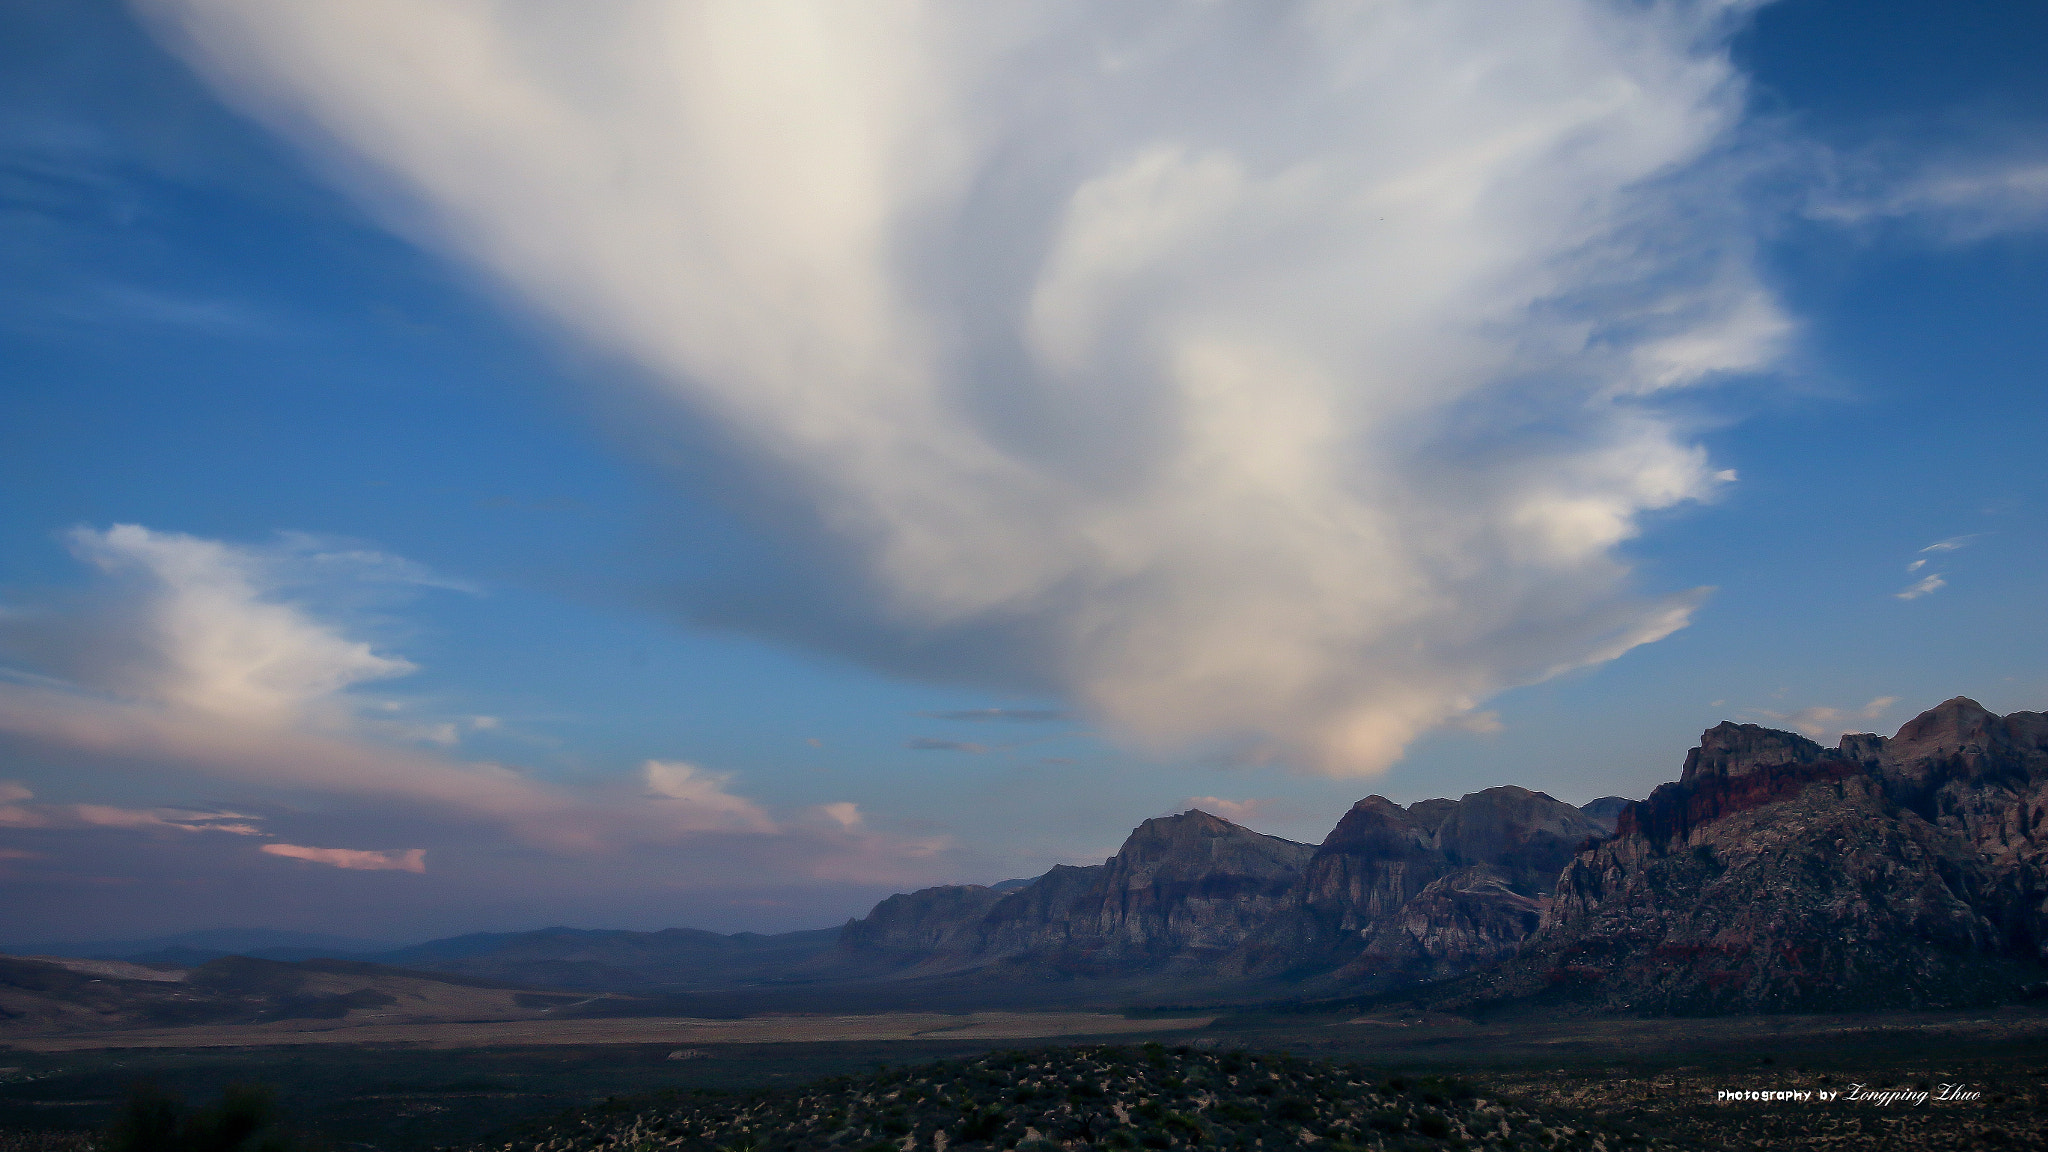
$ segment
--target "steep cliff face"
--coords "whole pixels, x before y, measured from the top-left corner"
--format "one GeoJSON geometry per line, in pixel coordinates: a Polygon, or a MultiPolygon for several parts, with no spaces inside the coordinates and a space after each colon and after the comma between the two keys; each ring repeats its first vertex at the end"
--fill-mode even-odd
{"type": "Polygon", "coordinates": [[[865,918],[849,920],[841,931],[838,944],[842,950],[876,954],[893,953],[908,959],[920,959],[931,953],[956,950],[960,945],[959,936],[982,918],[1006,894],[989,887],[977,885],[951,885],[924,889],[913,893],[893,895],[876,905],[865,918]]]}
{"type": "Polygon", "coordinates": [[[1453,866],[1487,865],[1497,870],[1509,886],[1527,895],[1550,892],[1562,867],[1587,840],[1606,834],[1599,823],[1577,808],[1540,793],[1513,786],[1503,786],[1464,796],[1436,830],[1436,844],[1453,866]]]}
{"type": "Polygon", "coordinates": [[[1199,811],[1144,822],[1103,866],[1057,868],[1014,892],[955,885],[892,897],[842,931],[840,952],[850,963],[894,965],[915,976],[982,970],[990,975],[1107,976],[1177,973],[1225,981],[1317,978],[1349,987],[1383,987],[1403,980],[1454,974],[1508,955],[1535,929],[1558,872],[1582,843],[1605,832],[1602,822],[1540,792],[1504,787],[1403,808],[1379,795],[1354,804],[1319,848],[1265,836],[1199,811]]]}
{"type": "Polygon", "coordinates": [[[1336,975],[1341,982],[1382,987],[1409,981],[1442,979],[1511,957],[1540,924],[1545,901],[1519,891],[1504,871],[1484,863],[1456,869],[1432,882],[1366,937],[1362,953],[1336,975]]]}
{"type": "MultiPolygon", "coordinates": [[[[1448,869],[1447,857],[1437,846],[1433,829],[1443,818],[1428,824],[1381,796],[1370,796],[1353,805],[1314,854],[1306,869],[1298,905],[1330,931],[1355,934],[1387,920],[1448,869]]],[[[1415,807],[1451,805],[1450,801],[1423,801],[1415,807]]]]}
{"type": "Polygon", "coordinates": [[[2003,952],[2048,960],[2048,714],[2022,712],[1999,718],[1966,698],[1955,698],[1908,722],[1893,738],[1863,737],[1854,749],[1883,782],[1889,799],[1963,841],[1973,866],[1966,874],[1973,906],[1991,923],[2003,952]]]}
{"type": "Polygon", "coordinates": [[[1084,930],[1109,952],[1148,956],[1223,952],[1241,943],[1288,903],[1315,848],[1260,834],[1197,810],[1182,815],[1145,821],[1107,864],[1102,880],[1100,905],[1084,930]]]}
{"type": "Polygon", "coordinates": [[[1691,1013],[1933,1005],[1999,999],[2043,973],[2045,852],[2048,848],[2048,725],[2038,713],[1998,717],[1960,697],[1919,716],[1892,738],[1848,735],[1832,750],[1790,733],[1726,723],[1706,732],[1680,778],[1620,814],[1616,837],[1579,851],[1564,871],[1545,922],[1501,984],[1511,994],[1551,991],[1631,1011],[1691,1013]]]}
{"type": "Polygon", "coordinates": [[[1361,801],[1348,812],[1309,863],[1294,907],[1246,944],[1232,961],[1250,975],[1333,971],[1336,984],[1370,988],[1458,973],[1509,956],[1535,928],[1559,870],[1581,844],[1605,831],[1595,819],[1544,794],[1509,785],[1467,795],[1459,800],[1427,800],[1404,809],[1377,795],[1361,801]]]}
{"type": "Polygon", "coordinates": [[[1098,867],[1057,867],[1024,888],[989,899],[985,890],[933,889],[885,900],[867,920],[880,922],[873,930],[856,920],[841,935],[845,952],[870,955],[896,941],[931,941],[923,967],[930,971],[995,966],[1007,971],[1023,965],[1062,975],[1117,975],[1199,964],[1242,943],[1291,899],[1313,847],[1259,834],[1198,810],[1147,821],[1132,833],[1117,854],[1098,867]]]}

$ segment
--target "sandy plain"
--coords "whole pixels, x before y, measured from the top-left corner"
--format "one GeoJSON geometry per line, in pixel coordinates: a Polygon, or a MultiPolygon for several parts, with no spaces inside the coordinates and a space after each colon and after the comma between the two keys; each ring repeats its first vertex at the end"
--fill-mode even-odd
{"type": "Polygon", "coordinates": [[[249,1025],[206,1025],[9,1038],[4,1046],[26,1051],[57,1052],[101,1049],[262,1047],[308,1045],[398,1045],[450,1048],[520,1045],[805,1043],[822,1041],[997,1040],[1120,1035],[1206,1027],[1214,1017],[1135,1020],[1104,1013],[980,1012],[967,1014],[903,1013],[845,1016],[770,1016],[739,1019],[648,1018],[403,1022],[381,1023],[372,1015],[322,1022],[288,1021],[249,1025]]]}

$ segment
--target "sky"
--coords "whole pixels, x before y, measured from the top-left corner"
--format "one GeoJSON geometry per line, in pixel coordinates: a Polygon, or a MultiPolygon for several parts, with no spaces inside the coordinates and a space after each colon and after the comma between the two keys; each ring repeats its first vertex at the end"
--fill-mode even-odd
{"type": "Polygon", "coordinates": [[[999,880],[1104,858],[1140,820],[1194,807],[1311,844],[1368,793],[1407,803],[1513,783],[1578,803],[1672,780],[1700,731],[1727,718],[1835,740],[1966,694],[1998,712],[2048,709],[2048,463],[2048,8],[2036,3],[1632,3],[888,4],[329,0],[22,0],[0,10],[0,849],[0,941],[114,940],[233,924],[396,940],[553,926],[779,931],[836,924],[894,890],[999,880]]]}

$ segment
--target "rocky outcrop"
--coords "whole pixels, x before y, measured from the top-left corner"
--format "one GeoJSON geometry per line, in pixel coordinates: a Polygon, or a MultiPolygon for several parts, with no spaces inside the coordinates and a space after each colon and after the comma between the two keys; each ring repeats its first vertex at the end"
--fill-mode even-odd
{"type": "Polygon", "coordinates": [[[1678,780],[1620,813],[1615,837],[1579,851],[1563,872],[1544,924],[1489,995],[1553,994],[1637,1012],[1698,1013],[1938,1005],[2002,1000],[2043,975],[2048,869],[2048,717],[2028,712],[2001,718],[1960,697],[1917,717],[1891,738],[1855,734],[1830,750],[1794,734],[1728,723],[1707,731],[1678,780]]]}
{"type": "Polygon", "coordinates": [[[1520,892],[1503,871],[1483,863],[1454,870],[1432,882],[1369,935],[1361,955],[1337,975],[1346,983],[1386,986],[1410,981],[1442,979],[1511,957],[1540,924],[1545,900],[1520,892]]]}
{"type": "Polygon", "coordinates": [[[1124,975],[1197,965],[1239,945],[1292,899],[1313,847],[1257,833],[1198,810],[1145,821],[1103,866],[1060,867],[1008,894],[967,887],[929,889],[885,901],[865,920],[851,922],[841,935],[843,952],[867,957],[884,948],[926,947],[918,970],[929,973],[979,967],[1011,972],[1021,966],[1059,975],[1124,975]]]}

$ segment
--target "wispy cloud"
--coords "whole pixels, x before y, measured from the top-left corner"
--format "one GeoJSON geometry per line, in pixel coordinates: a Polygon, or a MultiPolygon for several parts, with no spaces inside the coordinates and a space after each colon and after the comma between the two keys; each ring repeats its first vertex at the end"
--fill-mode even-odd
{"type": "Polygon", "coordinates": [[[1726,49],[1739,5],[1538,0],[1525,4],[1085,5],[624,4],[584,9],[573,37],[542,7],[365,0],[144,0],[157,27],[244,109],[296,136],[407,232],[476,266],[661,383],[645,422],[710,428],[785,515],[772,528],[800,557],[765,596],[690,609],[918,674],[1058,695],[1146,747],[1252,741],[1270,758],[1344,774],[1382,770],[1415,738],[1502,689],[1608,659],[1683,627],[1700,596],[1639,594],[1621,549],[1649,511],[1710,497],[1727,479],[1658,396],[1773,363],[1790,325],[1764,285],[1729,153],[1745,96],[1726,49]]]}
{"type": "Polygon", "coordinates": [[[948,751],[972,754],[985,754],[991,750],[989,746],[978,743],[936,738],[920,737],[907,742],[906,747],[912,750],[927,751],[948,751]]]}
{"type": "Polygon", "coordinates": [[[1075,717],[1069,710],[986,708],[982,709],[947,711],[933,711],[918,713],[923,717],[952,721],[983,723],[1045,723],[1071,720],[1075,717]]]}
{"type": "Polygon", "coordinates": [[[424,849],[393,850],[385,851],[311,847],[281,843],[269,843],[261,846],[261,851],[268,854],[349,870],[393,870],[421,873],[426,871],[424,849]]]}
{"type": "Polygon", "coordinates": [[[1946,581],[1941,573],[1927,575],[1901,591],[1894,594],[1895,598],[1903,600],[1913,600],[1933,593],[1946,586],[1946,581]]]}
{"type": "Polygon", "coordinates": [[[261,817],[232,812],[211,812],[168,807],[134,808],[97,804],[29,803],[35,794],[26,786],[12,782],[0,782],[0,828],[21,829],[122,829],[134,831],[164,830],[189,833],[214,832],[245,836],[262,836],[261,817]]]}
{"type": "Polygon", "coordinates": [[[2035,155],[2012,154],[1945,158],[1917,168],[1905,168],[1883,151],[1838,158],[1835,179],[1820,190],[1807,212],[1815,218],[1852,226],[1901,225],[1950,243],[1970,243],[2003,234],[2048,229],[2048,161],[2041,158],[2035,155]]]}
{"type": "Polygon", "coordinates": [[[1899,700],[1897,696],[1882,696],[1873,699],[1859,709],[1847,710],[1823,706],[1812,706],[1791,713],[1761,712],[1762,716],[1817,740],[1830,740],[1849,732],[1866,730],[1848,726],[1855,721],[1872,721],[1879,718],[1899,700]]]}
{"type": "Polygon", "coordinates": [[[1258,798],[1239,801],[1212,796],[1198,796],[1187,799],[1182,806],[1182,810],[1197,809],[1241,825],[1248,825],[1262,814],[1269,813],[1282,802],[1271,798],[1258,798]]]}
{"type": "MultiPolygon", "coordinates": [[[[1971,533],[1946,538],[1930,544],[1918,550],[1922,555],[1906,564],[1905,570],[1909,575],[1918,573],[1930,563],[1929,553],[1935,559],[1968,547],[1987,533],[1971,533]]],[[[1898,599],[1910,601],[1929,595],[1947,586],[1946,572],[1930,572],[1893,596],[1898,599]]]]}
{"type": "Polygon", "coordinates": [[[643,767],[649,794],[659,801],[678,801],[677,827],[693,831],[734,831],[769,833],[776,831],[776,825],[755,802],[726,791],[734,776],[730,773],[711,773],[684,762],[666,762],[649,760],[643,767]]]}
{"type": "Polygon", "coordinates": [[[1948,538],[1931,544],[1919,550],[1923,553],[1934,553],[1955,551],[1967,546],[1981,537],[1984,533],[1973,533],[1948,538]]]}

